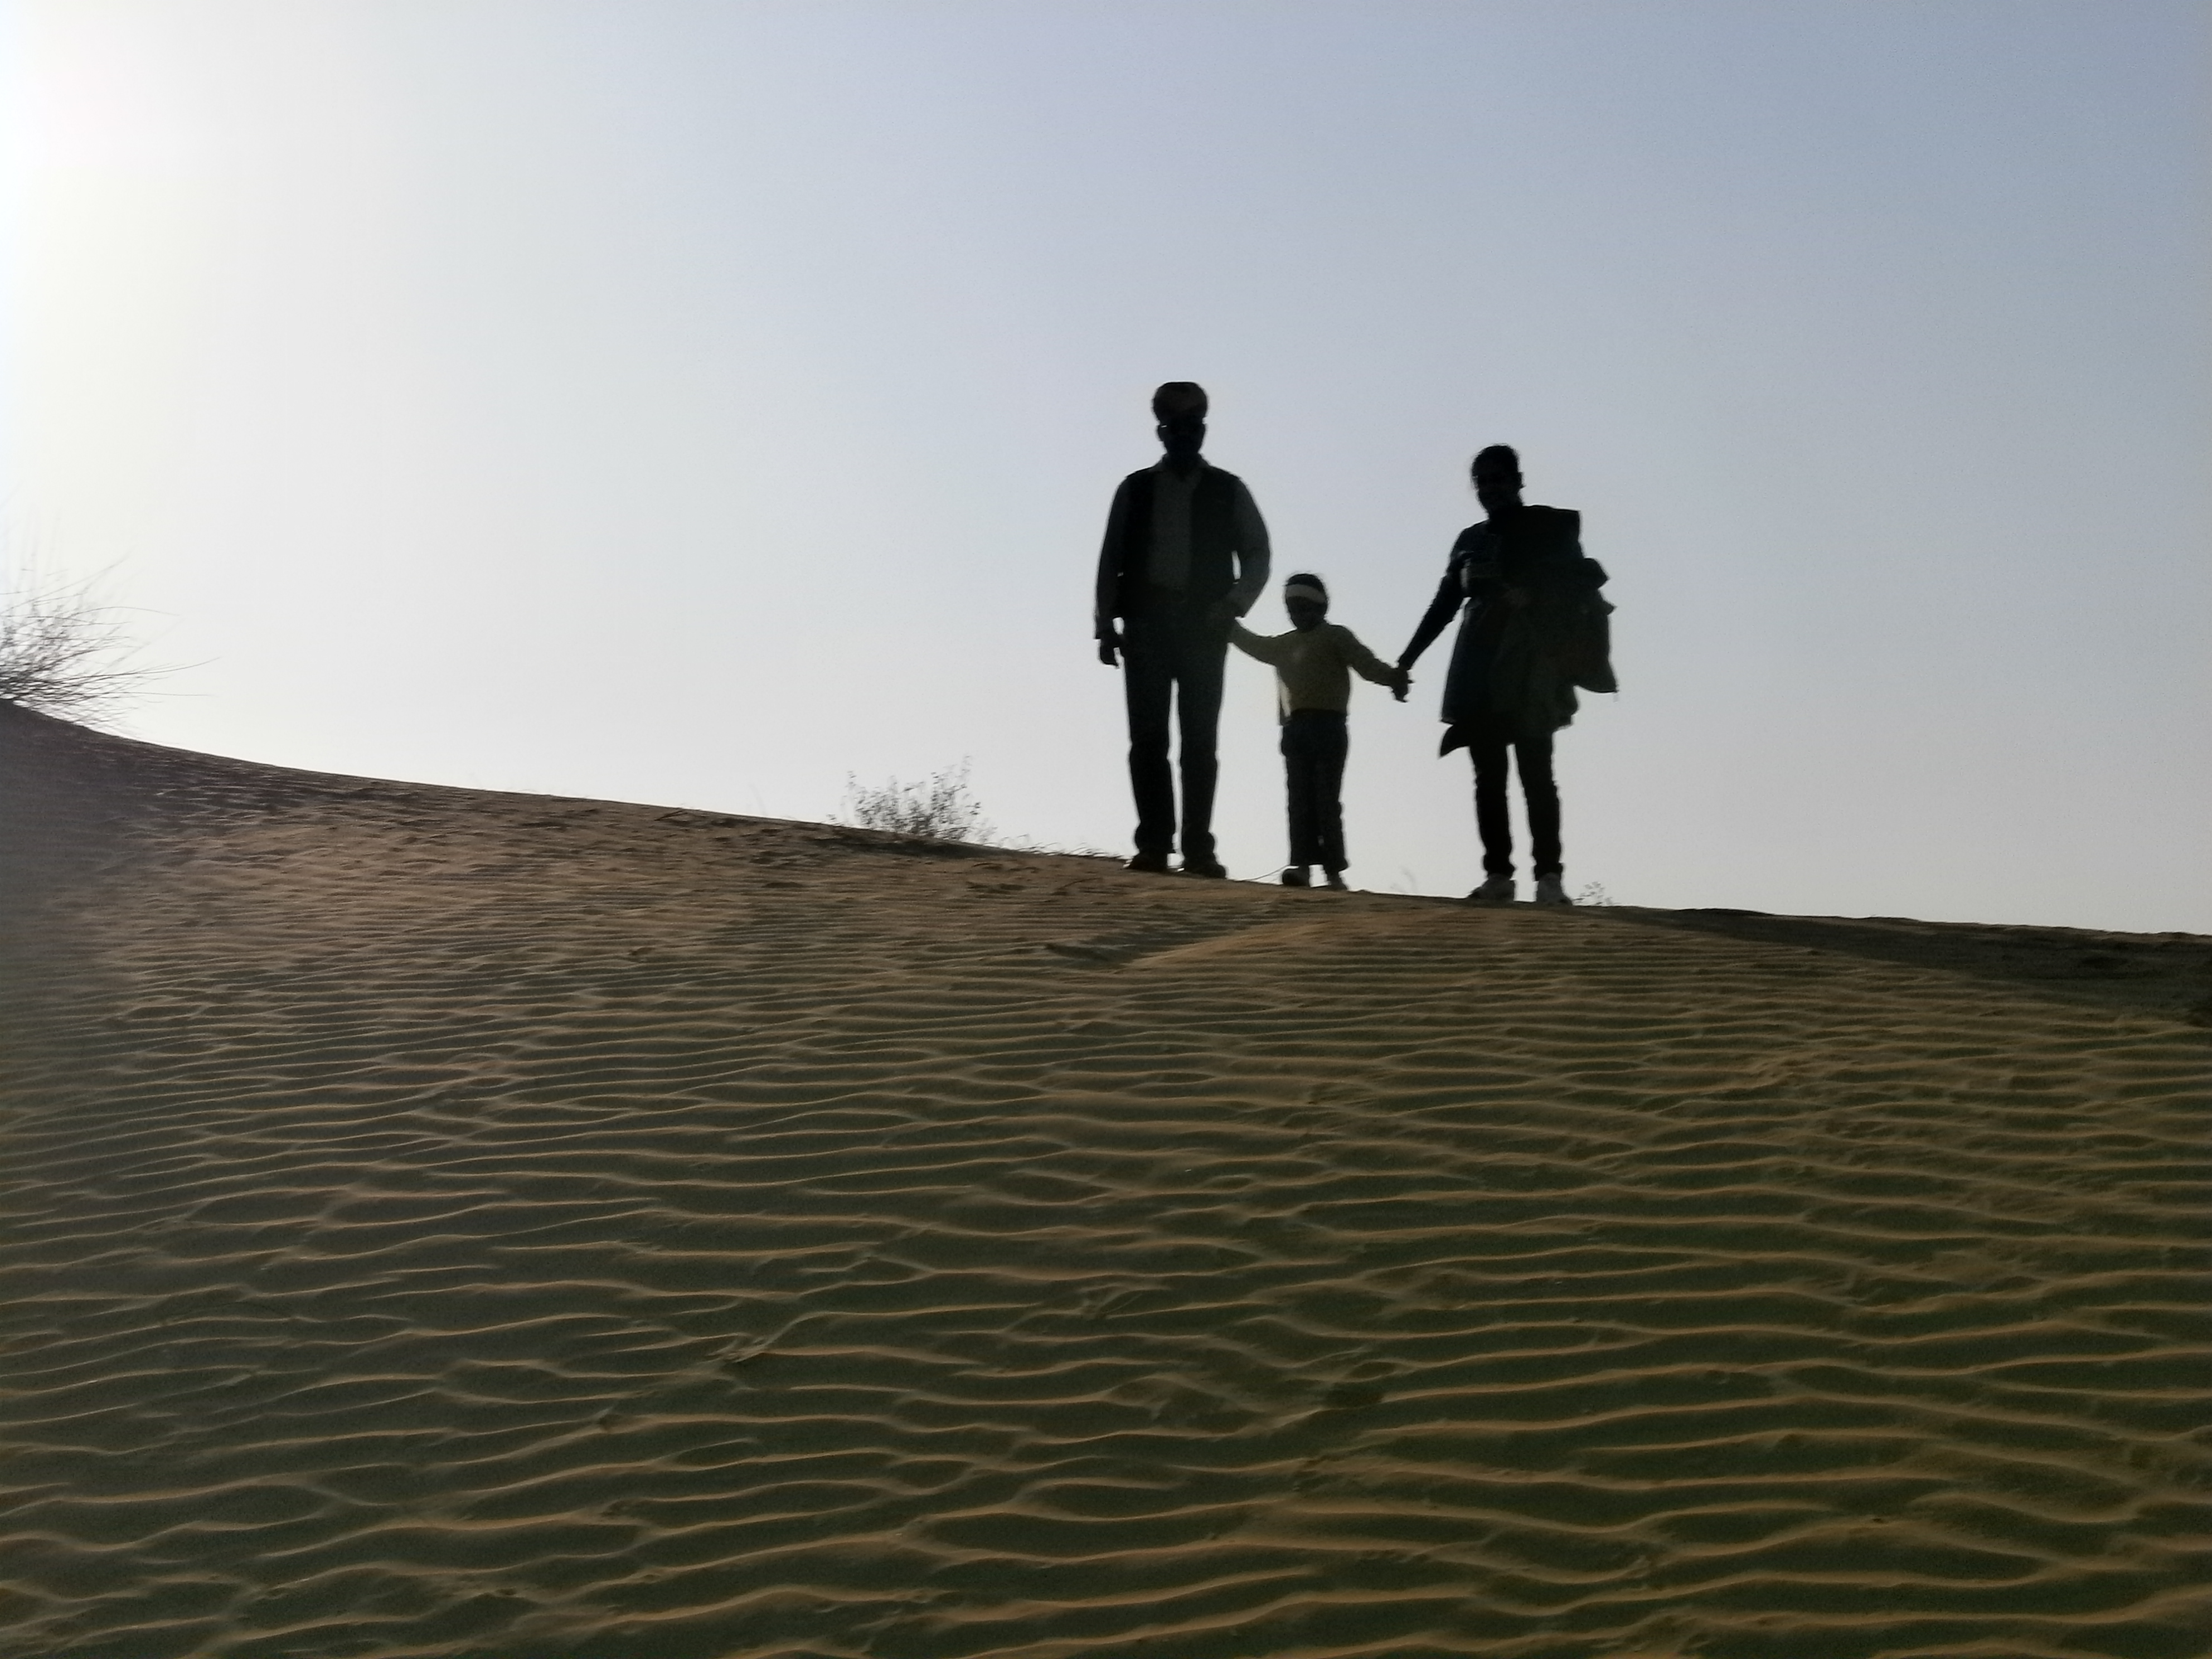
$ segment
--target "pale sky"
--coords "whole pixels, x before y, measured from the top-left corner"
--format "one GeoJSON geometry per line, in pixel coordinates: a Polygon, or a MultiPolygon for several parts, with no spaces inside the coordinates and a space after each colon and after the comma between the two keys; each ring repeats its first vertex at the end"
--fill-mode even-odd
{"type": "MultiPolygon", "coordinates": [[[[836,811],[848,779],[918,778],[968,757],[986,811],[1006,832],[1126,851],[1131,828],[1118,679],[1091,654],[1089,586],[1115,482],[1153,459],[1150,388],[1194,378],[1213,395],[1209,457],[1247,479],[1274,534],[1278,574],[1322,572],[1341,621],[1386,657],[1402,647],[1474,506],[1464,469],[1485,443],[1520,447],[1533,500],[1576,507],[1613,582],[1619,697],[1593,697],[1559,742],[1570,891],[1596,882],[1621,902],[2212,932],[2212,9],[2160,0],[1847,3],[926,0],[35,0],[8,7],[6,550],[140,608],[154,659],[187,664],[126,727],[150,740],[320,770],[813,818],[836,811]]],[[[1480,878],[1465,757],[1435,758],[1443,645],[1403,706],[1360,689],[1346,793],[1354,885],[1459,894],[1480,878]]],[[[1285,858],[1270,671],[1237,657],[1223,718],[1222,851],[1234,874],[1264,877],[1285,858]]]]}

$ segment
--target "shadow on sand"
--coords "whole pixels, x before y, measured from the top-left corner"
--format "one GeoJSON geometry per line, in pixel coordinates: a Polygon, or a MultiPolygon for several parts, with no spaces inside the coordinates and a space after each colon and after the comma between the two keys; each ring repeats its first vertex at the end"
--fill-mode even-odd
{"type": "Polygon", "coordinates": [[[1743,940],[1844,953],[1916,969],[1964,975],[2076,1004],[2154,1014],[2212,1026],[2212,938],[2186,933],[2132,934],[2058,927],[1929,922],[1896,917],[1842,918],[1779,915],[1727,908],[1669,910],[1610,906],[1583,912],[1632,924],[1718,934],[1743,940]]]}

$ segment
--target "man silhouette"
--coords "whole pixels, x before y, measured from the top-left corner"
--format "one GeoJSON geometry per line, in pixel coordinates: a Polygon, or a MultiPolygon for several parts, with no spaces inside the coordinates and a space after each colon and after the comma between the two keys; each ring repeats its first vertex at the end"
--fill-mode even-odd
{"type": "Polygon", "coordinates": [[[1441,714],[1448,727],[1439,753],[1468,747],[1475,774],[1475,810],[1486,878],[1468,896],[1477,902],[1511,902],[1516,894],[1508,796],[1509,758],[1519,772],[1528,823],[1537,903],[1569,904],[1563,878],[1559,800],[1553,772],[1553,735],[1577,710],[1577,685],[1596,691],[1615,689],[1606,653],[1603,615],[1613,608],[1596,595],[1607,573],[1581,552],[1579,513],[1524,502],[1517,453],[1509,446],[1493,444],[1474,458],[1472,483],[1487,516],[1456,538],[1439,588],[1397,665],[1407,671],[1457,613],[1466,611],[1449,668],[1441,714]]]}
{"type": "Polygon", "coordinates": [[[1270,550],[1265,526],[1243,482],[1202,459],[1208,398],[1194,382],[1168,382],[1152,400],[1164,459],[1122,480],[1113,501],[1098,565],[1094,621],[1099,660],[1122,668],[1130,737],[1129,770],[1138,817],[1131,871],[1165,872],[1178,836],[1175,775],[1169,758],[1170,708],[1180,737],[1182,873],[1197,877],[1223,877],[1210,824],[1217,776],[1216,738],[1230,627],[1250,608],[1267,582],[1270,550]]]}

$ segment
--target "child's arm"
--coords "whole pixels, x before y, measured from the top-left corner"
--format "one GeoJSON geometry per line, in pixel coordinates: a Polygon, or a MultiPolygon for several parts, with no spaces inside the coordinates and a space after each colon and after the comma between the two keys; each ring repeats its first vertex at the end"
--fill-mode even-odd
{"type": "Polygon", "coordinates": [[[1335,631],[1340,654],[1346,665],[1369,681],[1389,687],[1401,701],[1408,679],[1406,670],[1382,662],[1347,629],[1338,626],[1335,631]]]}
{"type": "Polygon", "coordinates": [[[1281,661],[1283,643],[1289,636],[1273,637],[1259,635],[1244,628],[1241,623],[1231,623],[1231,641],[1253,658],[1273,665],[1281,661]]]}

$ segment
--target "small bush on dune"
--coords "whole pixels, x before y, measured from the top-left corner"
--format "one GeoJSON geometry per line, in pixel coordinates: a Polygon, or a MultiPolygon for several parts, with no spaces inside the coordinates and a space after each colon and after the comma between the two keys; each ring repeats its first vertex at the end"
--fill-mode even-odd
{"type": "Polygon", "coordinates": [[[0,601],[0,702],[94,727],[109,727],[147,682],[167,670],[130,664],[125,659],[136,645],[117,608],[95,600],[90,583],[53,584],[27,578],[15,581],[0,601]]]}
{"type": "Polygon", "coordinates": [[[969,762],[965,759],[956,768],[944,769],[919,782],[907,782],[893,778],[879,787],[863,786],[849,773],[844,802],[831,821],[841,824],[950,842],[991,844],[994,832],[968,787],[969,762]]]}
{"type": "Polygon", "coordinates": [[[1055,855],[1109,858],[1117,856],[1092,847],[1041,842],[1031,837],[1003,835],[983,815],[983,810],[968,787],[969,761],[964,757],[957,767],[943,769],[916,783],[891,778],[880,787],[863,786],[849,773],[844,801],[830,821],[839,824],[953,842],[1055,855]]]}

